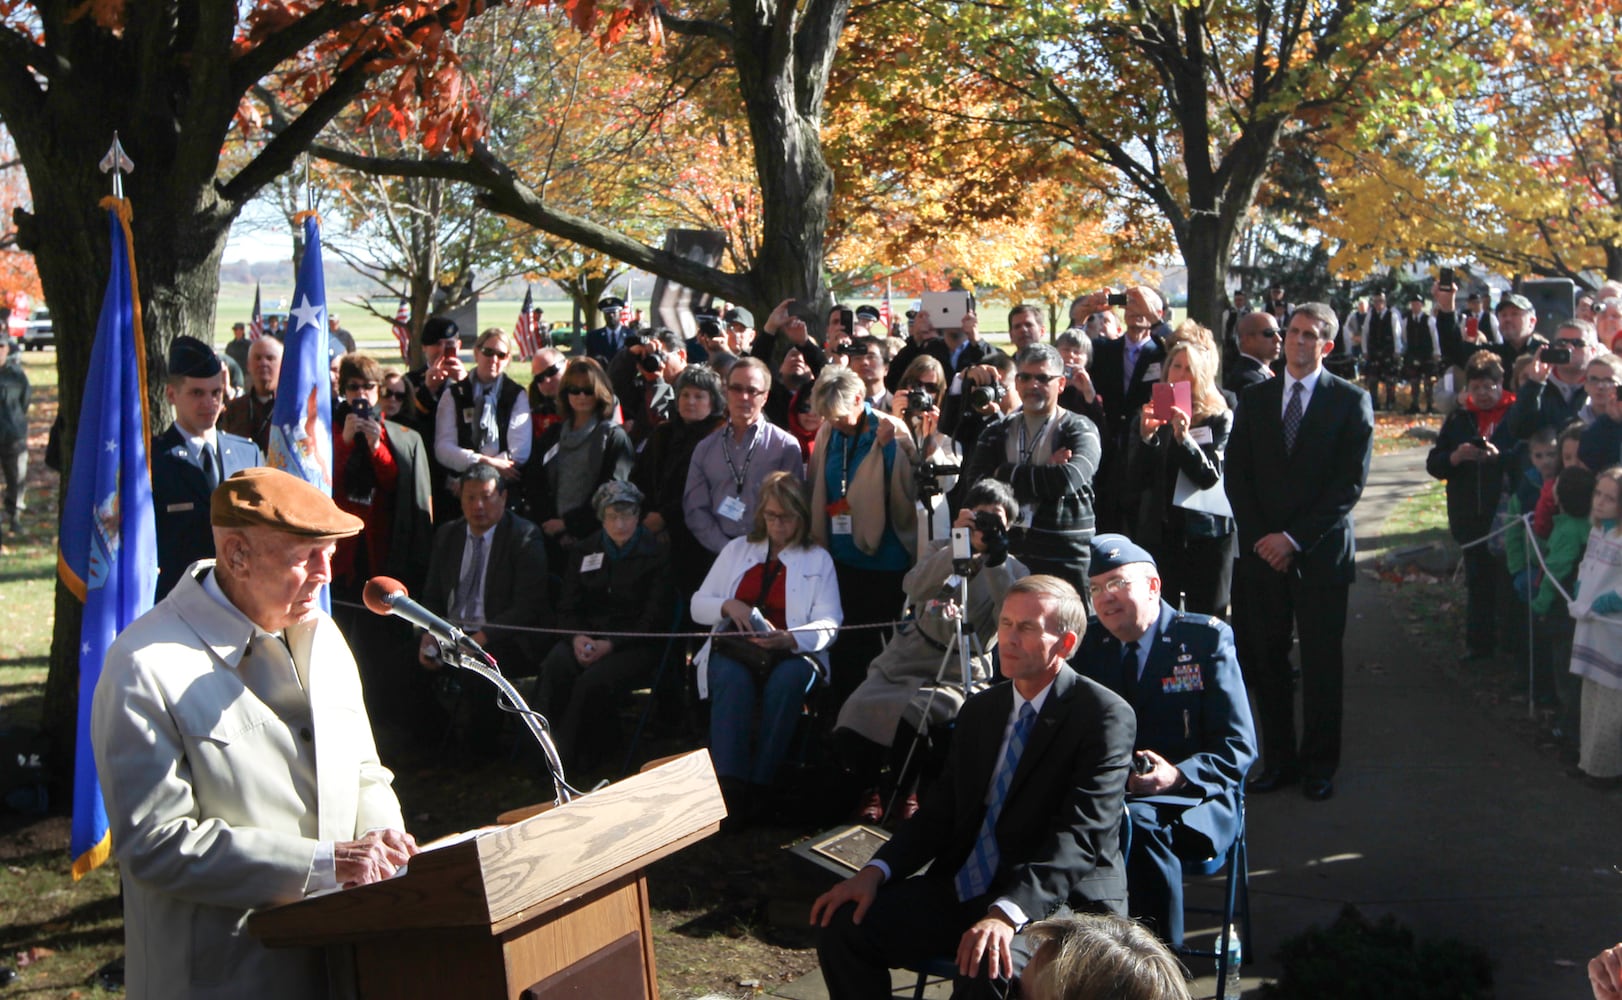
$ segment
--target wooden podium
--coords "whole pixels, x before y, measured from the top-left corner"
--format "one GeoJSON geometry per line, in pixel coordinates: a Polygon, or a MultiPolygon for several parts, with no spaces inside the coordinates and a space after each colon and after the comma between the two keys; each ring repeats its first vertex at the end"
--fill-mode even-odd
{"type": "Polygon", "coordinates": [[[270,947],[345,947],[353,954],[353,975],[361,1000],[453,997],[525,999],[543,997],[657,998],[658,994],[644,867],[716,831],[726,812],[707,751],[696,751],[555,808],[527,812],[527,818],[418,854],[396,878],[256,912],[248,929],[270,947]]]}

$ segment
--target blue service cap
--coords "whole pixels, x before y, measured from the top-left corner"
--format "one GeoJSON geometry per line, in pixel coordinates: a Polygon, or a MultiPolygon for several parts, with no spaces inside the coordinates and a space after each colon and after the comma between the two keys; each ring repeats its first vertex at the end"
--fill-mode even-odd
{"type": "Polygon", "coordinates": [[[1089,575],[1099,575],[1132,563],[1146,563],[1157,568],[1154,558],[1148,551],[1124,535],[1113,533],[1107,533],[1094,536],[1090,543],[1090,554],[1089,575]]]}

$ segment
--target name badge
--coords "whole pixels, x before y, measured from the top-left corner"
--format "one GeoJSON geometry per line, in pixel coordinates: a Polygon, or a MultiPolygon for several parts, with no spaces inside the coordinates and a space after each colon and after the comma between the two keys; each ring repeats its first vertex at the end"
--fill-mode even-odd
{"type": "Polygon", "coordinates": [[[835,515],[831,519],[832,534],[848,536],[853,533],[852,515],[848,514],[835,515]]]}
{"type": "Polygon", "coordinates": [[[560,446],[559,444],[554,444],[544,455],[542,459],[543,464],[549,463],[557,456],[560,446]]]}
{"type": "Polygon", "coordinates": [[[182,503],[173,503],[166,505],[166,512],[171,513],[188,512],[194,510],[195,504],[191,502],[184,502],[182,503]]]}
{"type": "Polygon", "coordinates": [[[462,420],[466,423],[471,424],[476,422],[477,418],[477,411],[471,407],[467,407],[462,409],[462,420]]]}
{"type": "Polygon", "coordinates": [[[581,565],[581,572],[589,572],[598,570],[602,567],[604,559],[604,554],[600,552],[589,554],[583,557],[581,565]]]}
{"type": "Polygon", "coordinates": [[[1213,435],[1211,430],[1208,426],[1190,427],[1189,434],[1193,441],[1197,444],[1204,445],[1210,445],[1213,441],[1213,435]]]}
{"type": "Polygon", "coordinates": [[[741,498],[734,496],[728,496],[717,506],[717,513],[722,517],[735,522],[741,522],[747,509],[741,498]]]}
{"type": "Polygon", "coordinates": [[[1156,362],[1146,368],[1140,380],[1144,382],[1150,382],[1159,381],[1162,376],[1162,367],[1161,363],[1156,362]]]}

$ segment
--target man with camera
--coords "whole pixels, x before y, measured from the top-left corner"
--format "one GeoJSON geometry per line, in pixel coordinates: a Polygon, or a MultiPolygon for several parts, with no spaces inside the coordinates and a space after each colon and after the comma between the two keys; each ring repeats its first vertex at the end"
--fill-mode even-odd
{"type": "Polygon", "coordinates": [[[650,332],[633,332],[627,340],[625,349],[610,362],[608,374],[621,408],[625,429],[633,444],[640,448],[656,427],[667,419],[675,400],[673,386],[674,380],[687,365],[685,344],[681,337],[671,330],[660,328],[650,332]]]}
{"type": "Polygon", "coordinates": [[[896,388],[903,373],[919,355],[926,354],[935,358],[948,373],[954,371],[951,350],[939,331],[934,327],[927,310],[920,310],[911,316],[907,345],[891,359],[885,384],[892,392],[896,388]]]}
{"type": "Polygon", "coordinates": [[[1140,284],[1119,293],[1104,291],[1089,296],[1089,306],[1098,310],[1120,305],[1124,316],[1125,335],[1121,339],[1099,341],[1095,347],[1090,379],[1102,401],[1105,422],[1099,427],[1103,450],[1096,487],[1096,507],[1099,526],[1106,530],[1118,530],[1125,525],[1127,507],[1121,495],[1131,420],[1150,399],[1153,384],[1161,380],[1165,349],[1162,339],[1153,332],[1163,316],[1163,300],[1156,290],[1140,284]]]}
{"type": "Polygon", "coordinates": [[[1002,353],[996,348],[978,338],[978,317],[974,312],[968,312],[963,317],[961,327],[944,331],[945,341],[949,350],[950,363],[945,369],[948,375],[954,378],[973,366],[985,363],[994,355],[1002,353]]]}
{"type": "Polygon", "coordinates": [[[1120,534],[1096,535],[1092,545],[1090,595],[1095,614],[1071,663],[1076,671],[1118,694],[1133,707],[1138,724],[1132,773],[1127,782],[1127,808],[1133,831],[1126,863],[1131,917],[1148,923],[1173,949],[1183,944],[1182,859],[1197,861],[1221,855],[1240,832],[1239,787],[1256,756],[1256,735],[1231,629],[1217,617],[1180,613],[1162,598],[1159,570],[1150,553],[1120,534]]]}
{"type": "MultiPolygon", "coordinates": [[[[440,396],[447,386],[465,379],[469,374],[459,358],[459,329],[455,321],[447,317],[432,317],[426,321],[419,337],[424,361],[423,367],[408,372],[405,377],[410,393],[408,404],[401,412],[399,420],[429,439],[433,435],[440,396]]],[[[435,468],[435,483],[441,479],[435,468]]]]}
{"type": "Polygon", "coordinates": [[[1059,576],[1083,592],[1087,582],[1088,544],[1094,532],[1093,482],[1102,449],[1097,428],[1090,419],[1057,406],[1064,384],[1063,359],[1052,345],[1036,344],[1022,350],[1014,359],[1021,410],[1003,417],[985,428],[971,455],[964,476],[969,488],[988,477],[1012,484],[1020,510],[1012,536],[1014,553],[1034,572],[1059,576]]]}
{"type": "Polygon", "coordinates": [[[1023,564],[1009,555],[1008,525],[1018,518],[1018,505],[1008,484],[989,478],[974,485],[952,526],[968,535],[966,557],[953,537],[937,538],[920,550],[920,559],[902,581],[908,602],[906,618],[839,711],[832,736],[837,750],[855,789],[865,789],[858,816],[860,822],[880,823],[892,798],[900,804],[891,817],[906,820],[917,810],[916,788],[938,773],[949,727],[968,695],[985,687],[992,677],[991,649],[995,646],[998,613],[1008,586],[1029,573],[1023,564]],[[957,644],[960,626],[977,646],[960,650],[957,644]],[[967,603],[962,605],[959,581],[967,581],[967,603]],[[964,679],[965,659],[968,666],[968,685],[964,679]]]}
{"type": "Polygon", "coordinates": [[[886,385],[889,362],[889,344],[877,336],[863,335],[841,345],[840,352],[846,356],[847,364],[862,381],[866,391],[866,399],[877,411],[890,412],[891,392],[886,385]]]}
{"type": "Polygon", "coordinates": [[[1511,433],[1523,441],[1542,427],[1563,428],[1573,420],[1584,417],[1584,405],[1589,399],[1584,385],[1587,363],[1600,352],[1595,325],[1583,320],[1570,318],[1556,329],[1553,344],[1538,351],[1538,360],[1531,365],[1508,418],[1511,433]]]}

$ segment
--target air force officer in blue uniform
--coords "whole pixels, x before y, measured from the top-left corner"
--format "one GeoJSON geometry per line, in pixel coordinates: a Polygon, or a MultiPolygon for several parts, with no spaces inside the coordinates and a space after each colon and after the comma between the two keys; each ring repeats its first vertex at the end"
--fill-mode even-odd
{"type": "Polygon", "coordinates": [[[1132,827],[1127,869],[1130,915],[1146,921],[1173,948],[1183,944],[1182,858],[1201,861],[1224,853],[1239,832],[1238,790],[1257,753],[1253,722],[1230,628],[1216,617],[1181,613],[1161,598],[1158,569],[1149,553],[1120,534],[1103,534],[1092,540],[1090,589],[1095,615],[1071,664],[1078,672],[1117,693],[1135,709],[1137,725],[1135,756],[1141,762],[1127,783],[1127,805],[1132,827]]]}
{"type": "Polygon", "coordinates": [[[210,518],[210,499],[215,488],[236,472],[264,464],[262,454],[252,440],[217,430],[216,424],[224,409],[225,377],[222,361],[212,348],[193,337],[182,335],[174,339],[168,354],[166,396],[174,411],[174,422],[153,442],[151,458],[152,485],[160,571],[155,598],[160,601],[175,587],[191,562],[216,556],[210,518]]]}

